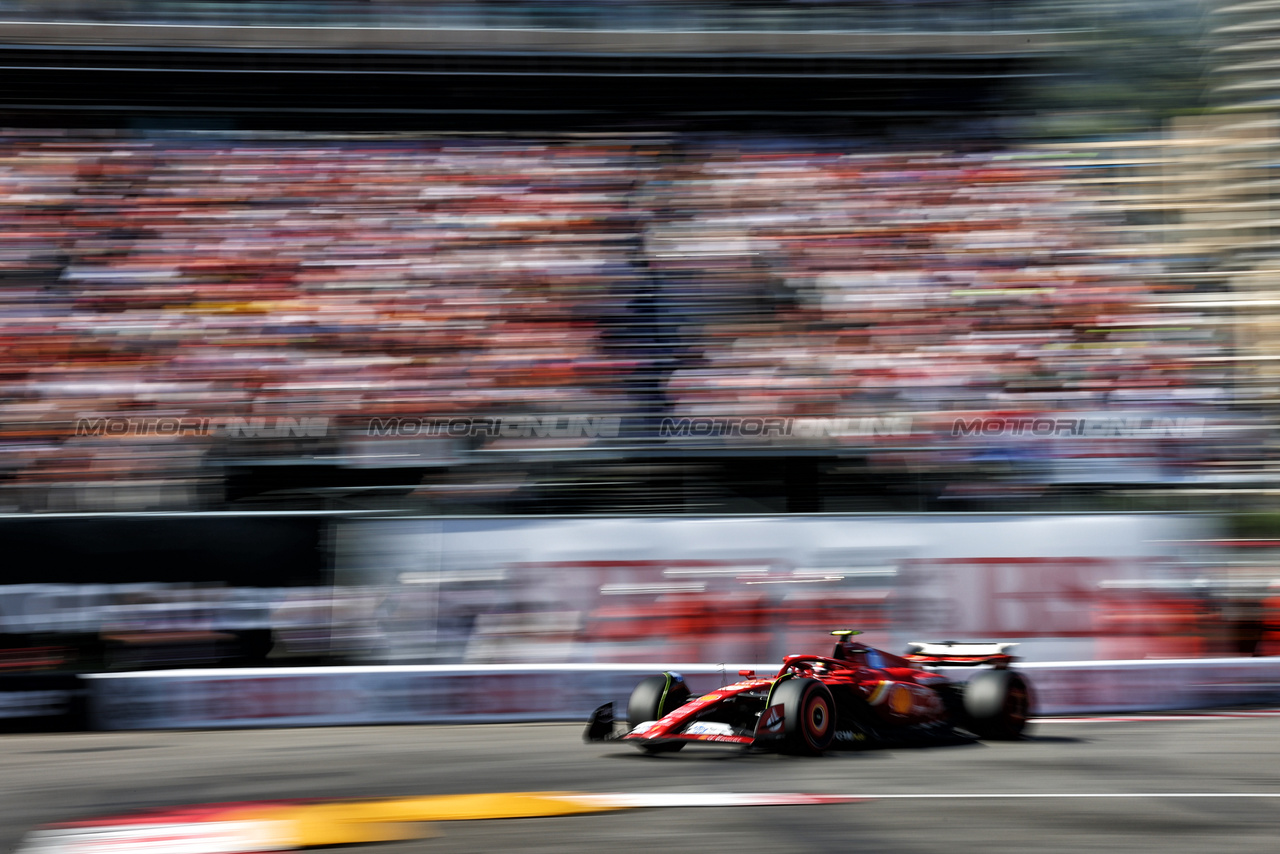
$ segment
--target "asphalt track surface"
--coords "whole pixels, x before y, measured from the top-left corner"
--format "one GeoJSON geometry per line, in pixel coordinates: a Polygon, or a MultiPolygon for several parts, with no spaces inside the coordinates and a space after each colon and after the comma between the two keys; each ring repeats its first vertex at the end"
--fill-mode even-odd
{"type": "Polygon", "coordinates": [[[867,795],[867,800],[841,804],[656,808],[563,817],[444,822],[422,827],[428,839],[325,850],[395,854],[447,852],[896,852],[1151,852],[1196,854],[1275,851],[1280,835],[1280,715],[1038,722],[1026,741],[837,753],[814,759],[742,753],[734,749],[692,746],[677,754],[649,758],[625,745],[583,744],[578,725],[419,726],[230,731],[0,735],[0,850],[12,851],[27,831],[40,824],[185,804],[292,798],[392,798],[439,794],[535,791],[659,793],[793,792],[867,795]]]}

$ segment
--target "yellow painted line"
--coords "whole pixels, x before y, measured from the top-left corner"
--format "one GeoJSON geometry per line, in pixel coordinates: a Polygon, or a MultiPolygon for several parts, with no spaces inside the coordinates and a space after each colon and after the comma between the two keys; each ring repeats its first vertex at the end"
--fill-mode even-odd
{"type": "Polygon", "coordinates": [[[626,809],[631,807],[602,802],[567,792],[532,792],[434,796],[389,800],[317,803],[283,807],[246,808],[235,812],[235,820],[270,822],[276,827],[285,828],[283,835],[293,848],[406,840],[431,835],[415,825],[429,822],[561,816],[626,809]]]}

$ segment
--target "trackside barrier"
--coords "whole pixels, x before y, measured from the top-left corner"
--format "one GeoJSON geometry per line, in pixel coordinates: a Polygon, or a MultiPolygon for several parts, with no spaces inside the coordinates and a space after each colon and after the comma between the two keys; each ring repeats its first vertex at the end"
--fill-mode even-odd
{"type": "MultiPolygon", "coordinates": [[[[765,674],[773,671],[774,665],[621,665],[501,666],[409,666],[167,671],[87,675],[90,728],[101,730],[258,728],[417,723],[476,723],[584,720],[594,706],[611,700],[622,707],[638,679],[665,669],[682,673],[695,694],[738,680],[737,670],[749,667],[765,674]]],[[[1020,668],[1032,682],[1037,713],[1045,715],[1200,708],[1280,701],[1280,658],[1028,663],[1020,668]]]]}
{"type": "MultiPolygon", "coordinates": [[[[752,665],[628,665],[478,666],[376,666],[166,671],[87,675],[90,727],[101,730],[217,728],[251,728],[413,723],[468,723],[584,720],[593,708],[610,700],[623,703],[638,680],[666,669],[683,674],[693,691],[705,691],[738,679],[737,671],[752,665]]],[[[771,673],[777,666],[755,668],[771,673]]]]}
{"type": "Polygon", "coordinates": [[[1280,658],[1211,658],[1204,659],[1029,663],[1019,667],[1028,675],[1036,696],[1036,712],[1045,715],[1103,712],[1125,712],[1205,708],[1247,704],[1280,702],[1280,658]]]}

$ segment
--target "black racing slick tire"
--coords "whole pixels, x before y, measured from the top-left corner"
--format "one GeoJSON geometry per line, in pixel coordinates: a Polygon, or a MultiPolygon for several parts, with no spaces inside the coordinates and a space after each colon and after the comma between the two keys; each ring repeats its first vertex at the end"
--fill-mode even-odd
{"type": "Polygon", "coordinates": [[[836,707],[830,690],[818,679],[796,678],[783,682],[774,689],[769,704],[782,704],[784,708],[784,729],[783,752],[802,755],[820,755],[830,747],[836,731],[836,707]]]}
{"type": "Polygon", "coordinates": [[[1007,670],[978,671],[965,685],[963,697],[966,728],[981,738],[991,740],[1017,740],[1025,733],[1031,710],[1031,693],[1028,683],[1020,674],[1007,670]]]}
{"type": "MultiPolygon", "coordinates": [[[[642,722],[657,720],[686,703],[692,693],[678,674],[665,673],[645,678],[632,690],[627,709],[627,722],[629,727],[634,727],[642,722]]],[[[640,744],[641,748],[650,753],[673,752],[678,751],[686,744],[682,740],[657,744],[640,744]]]]}

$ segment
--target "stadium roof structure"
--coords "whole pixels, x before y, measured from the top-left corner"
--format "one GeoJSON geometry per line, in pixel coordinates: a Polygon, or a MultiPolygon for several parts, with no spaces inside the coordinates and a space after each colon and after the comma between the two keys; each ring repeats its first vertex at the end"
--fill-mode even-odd
{"type": "Polygon", "coordinates": [[[64,20],[0,22],[0,110],[10,126],[54,124],[109,126],[166,118],[205,120],[215,127],[382,128],[468,128],[494,130],[668,121],[733,124],[739,120],[928,121],[991,112],[994,86],[1047,72],[1039,61],[1064,48],[1063,34],[1009,24],[910,30],[878,28],[873,20],[860,30],[797,30],[797,23],[783,20],[774,28],[704,31],[630,27],[616,28],[237,25],[64,20]]]}

